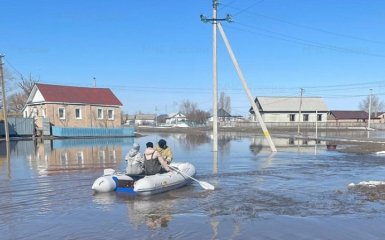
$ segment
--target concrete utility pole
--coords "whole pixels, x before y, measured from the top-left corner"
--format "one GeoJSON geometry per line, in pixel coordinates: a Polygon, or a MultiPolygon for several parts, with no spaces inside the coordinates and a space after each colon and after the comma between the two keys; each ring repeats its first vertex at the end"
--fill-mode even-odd
{"type": "Polygon", "coordinates": [[[297,134],[299,137],[300,133],[300,126],[301,116],[302,102],[302,98],[304,89],[303,88],[299,89],[301,90],[300,93],[300,99],[299,110],[298,125],[298,130],[297,134]]]}
{"type": "Polygon", "coordinates": [[[218,2],[215,0],[213,0],[213,77],[213,129],[213,151],[216,152],[218,151],[218,103],[217,84],[217,30],[216,26],[217,22],[217,8],[218,2]]]}
{"type": "Polygon", "coordinates": [[[230,20],[230,16],[228,14],[226,18],[218,19],[217,16],[217,12],[218,0],[213,0],[213,15],[212,19],[208,19],[208,18],[202,15],[200,15],[201,21],[205,23],[212,22],[213,26],[213,72],[212,76],[213,88],[213,151],[216,152],[218,151],[218,106],[217,73],[217,25],[219,21],[228,21],[230,20]]]}
{"type": "Polygon", "coordinates": [[[372,97],[372,89],[370,89],[369,102],[368,111],[369,111],[368,115],[369,113],[368,118],[368,131],[370,128],[371,117],[371,113],[372,97]]]}
{"type": "Polygon", "coordinates": [[[238,63],[230,45],[230,44],[220,23],[218,23],[218,28],[220,32],[225,44],[231,59],[243,86],[250,103],[251,104],[255,114],[260,124],[265,137],[268,141],[272,152],[277,152],[277,151],[269,133],[269,132],[264,122],[257,106],[251,93],[238,63]]]}
{"type": "Polygon", "coordinates": [[[225,18],[221,19],[217,18],[217,8],[218,2],[217,0],[213,0],[213,18],[209,19],[202,15],[200,17],[202,22],[206,23],[211,22],[213,23],[213,135],[214,139],[213,144],[213,151],[216,152],[218,143],[217,136],[217,113],[218,109],[217,86],[217,49],[217,35],[217,27],[220,32],[225,44],[234,66],[237,72],[240,79],[259,122],[263,131],[264,135],[267,139],[270,145],[272,152],[276,152],[277,151],[269,133],[264,123],[261,115],[259,111],[248,87],[245,79],[240,69],[239,65],[231,48],[230,44],[220,23],[222,21],[233,22],[231,17],[228,13],[225,18]]]}
{"type": "Polygon", "coordinates": [[[9,142],[9,132],[7,116],[7,109],[5,89],[4,77],[3,66],[3,55],[0,55],[0,78],[2,86],[2,97],[4,121],[4,125],[5,131],[6,142],[9,142]]]}

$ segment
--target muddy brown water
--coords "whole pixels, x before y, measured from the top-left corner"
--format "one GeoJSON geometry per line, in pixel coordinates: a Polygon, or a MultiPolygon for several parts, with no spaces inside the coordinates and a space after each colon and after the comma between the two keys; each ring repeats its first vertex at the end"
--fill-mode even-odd
{"type": "Polygon", "coordinates": [[[232,134],[220,135],[218,154],[213,154],[210,135],[162,134],[155,133],[141,138],[84,140],[59,140],[36,143],[29,141],[12,142],[10,159],[6,157],[4,146],[0,150],[0,227],[1,239],[209,239],[383,239],[385,232],[383,227],[385,208],[383,197],[372,198],[375,196],[384,196],[383,189],[348,189],[347,184],[364,181],[385,179],[385,156],[368,153],[346,153],[335,151],[328,151],[325,142],[293,142],[289,139],[273,139],[279,152],[272,153],[263,138],[232,134]],[[217,188],[213,191],[205,191],[197,183],[172,191],[148,197],[140,197],[114,193],[94,194],[91,189],[92,182],[102,174],[104,168],[125,169],[124,157],[135,140],[143,147],[147,141],[156,141],[163,137],[174,151],[175,161],[190,162],[196,166],[197,172],[196,178],[210,183],[217,188]]]}

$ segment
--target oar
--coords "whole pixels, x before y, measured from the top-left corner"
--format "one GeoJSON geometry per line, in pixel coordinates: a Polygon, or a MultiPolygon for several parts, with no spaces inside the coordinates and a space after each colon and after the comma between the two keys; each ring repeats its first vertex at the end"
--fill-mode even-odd
{"type": "Polygon", "coordinates": [[[170,166],[169,166],[171,169],[183,175],[184,176],[189,178],[199,183],[201,187],[205,189],[206,190],[214,190],[215,188],[214,186],[206,182],[202,181],[200,181],[192,177],[185,174],[178,169],[174,167],[170,166]]]}

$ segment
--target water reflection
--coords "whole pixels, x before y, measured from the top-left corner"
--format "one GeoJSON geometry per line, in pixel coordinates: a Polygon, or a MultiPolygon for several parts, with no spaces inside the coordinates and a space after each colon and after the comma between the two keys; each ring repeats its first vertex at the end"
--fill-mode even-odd
{"type": "MultiPolygon", "coordinates": [[[[212,137],[211,132],[203,132],[201,133],[181,134],[177,134],[173,135],[184,149],[188,151],[192,151],[194,150],[201,145],[208,144],[212,142],[212,137]]],[[[231,132],[223,132],[225,133],[220,133],[218,136],[218,149],[221,151],[228,151],[230,148],[231,141],[237,140],[241,140],[241,135],[239,133],[231,132]]],[[[163,135],[159,135],[164,137],[166,137],[163,135]]]]}
{"type": "Polygon", "coordinates": [[[134,225],[137,228],[142,225],[146,225],[148,229],[153,230],[160,228],[166,228],[169,224],[172,219],[172,212],[173,200],[168,197],[164,197],[164,195],[156,195],[149,197],[138,197],[134,195],[130,195],[126,193],[114,193],[109,193],[95,194],[93,197],[93,201],[98,204],[99,207],[105,210],[109,210],[114,207],[117,202],[122,202],[127,205],[127,217],[130,223],[134,225]]]}
{"type": "Polygon", "coordinates": [[[178,134],[178,136],[177,138],[180,145],[184,148],[189,151],[193,150],[200,145],[210,143],[211,139],[209,137],[206,133],[199,133],[201,134],[195,133],[197,134],[178,134]]]}
{"type": "Polygon", "coordinates": [[[122,145],[132,145],[134,140],[131,138],[117,138],[113,139],[105,138],[100,139],[76,139],[54,140],[46,140],[39,142],[36,146],[36,154],[30,156],[33,160],[40,175],[45,175],[50,172],[67,170],[78,170],[90,168],[108,168],[116,166],[123,158],[122,145]]]}
{"type": "Polygon", "coordinates": [[[171,208],[172,204],[171,201],[163,199],[153,199],[158,197],[154,197],[151,199],[135,201],[128,201],[128,216],[131,222],[136,225],[140,225],[144,224],[151,230],[158,228],[162,228],[167,227],[172,218],[171,215],[171,208]]]}

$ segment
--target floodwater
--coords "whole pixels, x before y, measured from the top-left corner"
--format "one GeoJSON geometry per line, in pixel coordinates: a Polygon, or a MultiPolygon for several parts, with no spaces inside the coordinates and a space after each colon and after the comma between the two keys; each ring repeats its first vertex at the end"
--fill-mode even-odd
{"type": "Polygon", "coordinates": [[[1,239],[286,239],[383,239],[385,234],[384,221],[385,206],[383,198],[373,198],[370,191],[355,191],[347,188],[348,183],[373,180],[384,180],[385,156],[370,154],[349,154],[326,150],[325,142],[295,142],[289,139],[274,139],[278,152],[273,154],[263,138],[234,134],[222,134],[219,139],[219,150],[216,155],[212,151],[210,135],[162,134],[152,134],[142,138],[63,140],[38,142],[26,141],[11,142],[9,159],[4,144],[0,150],[0,229],[1,239]],[[174,152],[175,161],[192,163],[197,167],[197,179],[213,184],[217,189],[207,192],[194,182],[190,185],[176,190],[148,197],[136,197],[120,193],[94,194],[91,189],[92,182],[102,174],[104,168],[125,169],[124,157],[135,140],[143,147],[148,140],[156,142],[161,138],[165,138],[174,152]]]}

